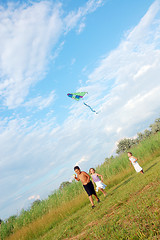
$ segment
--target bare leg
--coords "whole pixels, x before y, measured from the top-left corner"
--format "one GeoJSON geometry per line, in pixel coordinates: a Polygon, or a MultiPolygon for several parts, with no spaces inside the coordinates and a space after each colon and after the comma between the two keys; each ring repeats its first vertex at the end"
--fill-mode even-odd
{"type": "Polygon", "coordinates": [[[107,194],[102,188],[100,188],[98,189],[104,194],[105,197],[107,194]]]}
{"type": "Polygon", "coordinates": [[[90,200],[92,206],[94,206],[94,204],[92,196],[93,195],[89,196],[89,200],[90,200]]]}
{"type": "Polygon", "coordinates": [[[96,194],[94,194],[95,198],[96,198],[97,202],[100,202],[100,200],[96,194]]]}
{"type": "Polygon", "coordinates": [[[142,174],[144,174],[143,169],[140,171],[142,174]]]}

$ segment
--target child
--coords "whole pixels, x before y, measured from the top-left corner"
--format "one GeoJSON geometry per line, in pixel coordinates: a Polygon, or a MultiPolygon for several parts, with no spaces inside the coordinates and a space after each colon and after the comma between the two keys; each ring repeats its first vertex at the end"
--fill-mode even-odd
{"type": "Polygon", "coordinates": [[[99,189],[104,195],[105,197],[107,194],[104,190],[106,186],[103,182],[103,176],[97,173],[96,173],[94,168],[90,168],[89,172],[90,172],[92,178],[94,183],[96,184],[96,191],[98,192],[99,189]],[[100,180],[98,176],[102,177],[101,178],[101,180],[100,180]]]}
{"type": "Polygon", "coordinates": [[[130,164],[131,162],[134,168],[135,168],[136,172],[142,172],[140,173],[144,174],[142,167],[141,168],[137,161],[138,159],[136,157],[132,156],[132,153],[130,152],[128,152],[128,156],[130,161],[130,164]]]}
{"type": "Polygon", "coordinates": [[[96,193],[94,189],[94,187],[92,181],[90,181],[90,176],[85,172],[80,170],[80,169],[77,165],[76,167],[75,165],[74,170],[77,175],[77,178],[75,175],[74,178],[78,181],[80,180],[82,182],[83,186],[89,197],[89,198],[90,201],[93,209],[95,206],[93,200],[92,195],[94,195],[98,203],[100,202],[99,198],[98,198],[96,193]]]}

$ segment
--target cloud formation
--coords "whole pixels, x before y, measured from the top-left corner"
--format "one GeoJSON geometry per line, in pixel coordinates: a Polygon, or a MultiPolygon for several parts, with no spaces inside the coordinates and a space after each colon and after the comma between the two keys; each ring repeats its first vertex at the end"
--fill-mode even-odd
{"type": "MultiPolygon", "coordinates": [[[[44,120],[37,120],[30,126],[30,117],[24,118],[13,116],[1,119],[0,145],[1,157],[0,163],[1,173],[0,187],[3,191],[3,197],[0,201],[1,211],[3,215],[12,203],[16,208],[24,206],[24,200],[34,196],[44,197],[60,184],[71,176],[75,164],[79,164],[84,171],[103,162],[105,157],[115,153],[115,142],[124,137],[133,137],[138,132],[146,128],[158,116],[160,105],[159,98],[160,84],[159,80],[160,70],[160,31],[159,27],[160,17],[160,1],[155,1],[146,14],[135,28],[126,33],[118,47],[102,58],[98,65],[89,75],[84,87],[76,90],[89,92],[87,102],[100,113],[94,114],[80,102],[76,102],[69,108],[70,114],[63,124],[58,124],[54,115],[45,116],[44,120]]],[[[85,7],[69,14],[62,20],[60,6],[47,3],[44,7],[45,2],[36,3],[37,5],[28,8],[1,10],[3,23],[6,21],[9,31],[4,28],[0,31],[7,35],[9,40],[5,43],[5,38],[0,39],[0,50],[2,57],[0,62],[1,76],[0,91],[3,102],[8,108],[12,108],[23,103],[27,107],[36,106],[40,109],[46,108],[54,100],[55,94],[53,90],[46,99],[45,104],[41,96],[23,102],[31,87],[39,78],[39,74],[44,71],[51,42],[56,45],[61,34],[79,26],[79,20],[83,19],[85,15],[96,9],[103,1],[87,1],[85,7]],[[22,34],[18,34],[18,42],[13,41],[13,51],[7,51],[15,35],[15,31],[19,32],[23,25],[28,31],[27,41],[22,34]],[[41,16],[34,20],[33,16],[36,12],[36,6],[43,8],[41,16]],[[42,25],[42,29],[38,29],[38,19],[42,25]],[[34,36],[33,21],[37,21],[34,26],[36,32],[34,36]],[[14,68],[17,64],[21,66],[20,70],[14,68]],[[30,59],[30,53],[33,58],[32,62],[24,59],[30,59]],[[36,65],[37,56],[41,61],[36,65]],[[65,31],[62,26],[66,20],[65,31]],[[38,50],[42,44],[42,53],[38,50]],[[27,16],[31,10],[29,21],[27,16]],[[37,71],[33,73],[33,65],[37,71]],[[47,37],[44,43],[44,33],[47,37]],[[36,47],[32,49],[33,42],[36,47]],[[22,57],[19,50],[23,51],[22,57]],[[29,76],[35,76],[34,80],[29,76]],[[46,25],[51,27],[45,29],[46,25]],[[20,91],[21,95],[16,96],[20,91]],[[55,18],[57,23],[53,23],[55,18]],[[13,60],[16,55],[15,62],[13,60]]]]}
{"type": "Polygon", "coordinates": [[[0,64],[1,75],[0,90],[0,95],[4,105],[11,109],[16,107],[23,103],[30,90],[31,86],[35,85],[37,81],[43,78],[48,58],[49,52],[56,43],[62,31],[62,21],[60,15],[60,5],[55,5],[48,2],[39,2],[29,6],[24,5],[17,8],[12,5],[6,9],[1,7],[0,32],[0,53],[1,57],[0,64]]]}
{"type": "MultiPolygon", "coordinates": [[[[59,3],[55,4],[50,1],[33,2],[32,4],[28,5],[9,4],[8,8],[0,7],[0,64],[0,99],[4,106],[10,109],[16,108],[23,104],[27,97],[31,88],[36,85],[37,82],[45,78],[47,67],[49,60],[57,57],[63,46],[64,42],[63,41],[57,49],[56,45],[59,39],[66,31],[68,32],[76,26],[78,21],[84,20],[84,17],[91,12],[95,11],[97,7],[101,6],[103,1],[88,0],[84,7],[80,7],[77,11],[73,11],[63,18],[62,5],[59,3]],[[50,53],[54,50],[54,54],[50,53]]],[[[81,32],[85,25],[81,23],[80,24],[79,32],[81,32]]]]}
{"type": "Polygon", "coordinates": [[[34,196],[36,195],[33,195],[29,197],[28,200],[40,200],[40,196],[38,195],[34,196]]]}
{"type": "Polygon", "coordinates": [[[48,105],[49,107],[51,103],[53,103],[55,95],[54,91],[51,91],[51,92],[48,97],[44,98],[43,96],[43,98],[40,96],[39,96],[35,98],[33,98],[29,101],[24,104],[24,106],[26,106],[28,108],[33,108],[35,107],[40,110],[44,110],[43,109],[48,107],[48,105]]]}

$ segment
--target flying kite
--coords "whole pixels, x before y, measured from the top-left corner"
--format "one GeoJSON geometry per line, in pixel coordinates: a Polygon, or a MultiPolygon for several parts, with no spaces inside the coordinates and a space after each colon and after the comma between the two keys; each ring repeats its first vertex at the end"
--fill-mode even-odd
{"type": "MultiPolygon", "coordinates": [[[[83,99],[84,95],[89,93],[87,92],[77,92],[75,93],[68,93],[67,96],[77,101],[80,101],[78,100],[83,99]]],[[[96,113],[97,115],[97,112],[90,107],[92,106],[90,106],[84,102],[83,102],[85,106],[89,107],[91,111],[96,113]]]]}

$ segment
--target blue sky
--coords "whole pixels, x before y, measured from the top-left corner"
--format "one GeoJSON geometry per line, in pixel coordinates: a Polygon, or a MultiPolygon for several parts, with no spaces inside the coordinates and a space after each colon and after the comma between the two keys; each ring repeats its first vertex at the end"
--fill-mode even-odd
{"type": "Polygon", "coordinates": [[[73,173],[73,167],[78,164],[85,171],[102,163],[105,158],[115,153],[117,142],[124,137],[135,137],[137,132],[143,131],[159,116],[160,66],[160,1],[142,0],[127,1],[103,0],[69,0],[67,1],[1,1],[0,6],[0,122],[0,150],[1,154],[0,163],[0,218],[5,219],[14,214],[19,214],[22,208],[26,209],[37,199],[45,199],[54,189],[58,188],[61,182],[70,180],[73,173]],[[98,111],[96,115],[83,105],[83,101],[75,101],[67,97],[67,92],[86,91],[85,101],[98,111]]]}

